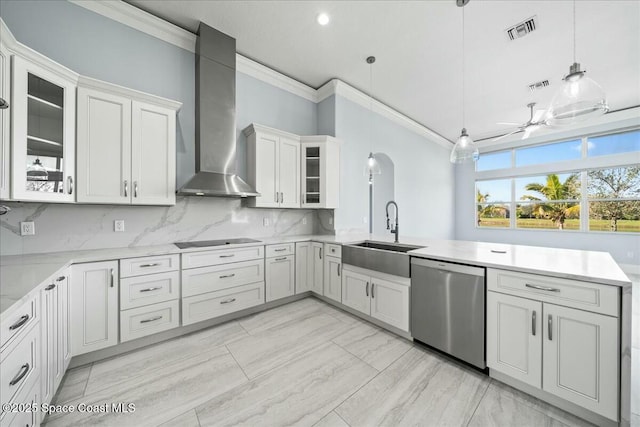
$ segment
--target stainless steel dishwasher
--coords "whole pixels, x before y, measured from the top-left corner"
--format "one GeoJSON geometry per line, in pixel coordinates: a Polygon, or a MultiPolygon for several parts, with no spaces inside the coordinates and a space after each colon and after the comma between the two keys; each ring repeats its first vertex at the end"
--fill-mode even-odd
{"type": "Polygon", "coordinates": [[[482,268],[411,257],[411,335],[417,340],[482,369],[486,369],[485,348],[485,269],[482,268]]]}

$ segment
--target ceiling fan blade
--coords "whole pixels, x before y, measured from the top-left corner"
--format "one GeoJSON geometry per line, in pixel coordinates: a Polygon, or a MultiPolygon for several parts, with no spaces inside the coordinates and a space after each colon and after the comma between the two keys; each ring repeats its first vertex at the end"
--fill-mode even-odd
{"type": "Polygon", "coordinates": [[[495,142],[505,138],[511,135],[518,133],[522,131],[521,129],[518,129],[516,130],[501,136],[492,140],[492,142],[495,142]]]}
{"type": "Polygon", "coordinates": [[[544,110],[537,110],[532,118],[532,123],[536,123],[540,121],[544,116],[546,113],[546,111],[544,110]]]}
{"type": "Polygon", "coordinates": [[[520,126],[522,125],[521,123],[505,122],[498,122],[495,124],[504,125],[516,126],[520,126]]]}

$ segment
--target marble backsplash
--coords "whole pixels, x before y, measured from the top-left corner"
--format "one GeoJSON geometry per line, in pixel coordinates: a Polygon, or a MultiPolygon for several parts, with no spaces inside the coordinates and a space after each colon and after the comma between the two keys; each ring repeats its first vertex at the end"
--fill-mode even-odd
{"type": "Polygon", "coordinates": [[[73,205],[41,203],[2,202],[12,210],[0,218],[0,256],[89,249],[145,246],[170,243],[180,241],[217,239],[239,237],[266,237],[313,234],[333,234],[333,210],[271,209],[247,208],[241,199],[223,198],[178,197],[175,206],[161,207],[109,205],[73,205]],[[21,221],[34,221],[36,232],[35,236],[20,236],[20,225],[21,221]],[[125,232],[114,232],[114,220],[125,220],[125,232]],[[268,223],[265,227],[265,217],[268,223]]]}

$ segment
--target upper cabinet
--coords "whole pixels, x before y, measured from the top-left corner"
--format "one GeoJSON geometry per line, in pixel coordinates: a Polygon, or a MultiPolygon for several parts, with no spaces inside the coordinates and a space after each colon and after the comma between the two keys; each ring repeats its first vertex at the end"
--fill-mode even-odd
{"type": "Polygon", "coordinates": [[[301,141],[302,201],[301,206],[305,208],[323,208],[334,209],[339,207],[340,163],[340,144],[335,138],[328,136],[302,136],[301,141]]]}
{"type": "Polygon", "coordinates": [[[11,163],[12,167],[11,182],[11,197],[16,200],[63,202],[74,202],[75,166],[75,112],[76,82],[77,76],[65,68],[47,59],[43,59],[33,54],[33,59],[16,55],[12,57],[11,135],[12,143],[11,163]]]}
{"type": "Polygon", "coordinates": [[[249,205],[255,207],[300,208],[300,144],[298,136],[262,126],[253,124],[244,131],[248,138],[247,158],[248,162],[248,183],[254,187],[260,195],[249,200],[249,205]]]}
{"type": "Polygon", "coordinates": [[[248,181],[261,195],[249,200],[248,206],[278,208],[338,208],[339,197],[340,145],[338,140],[329,136],[300,136],[255,124],[243,130],[248,139],[247,149],[248,181]]]}
{"type": "Polygon", "coordinates": [[[6,106],[10,104],[10,54],[3,42],[3,38],[0,37],[0,102],[3,108],[0,108],[0,154],[1,158],[0,163],[0,199],[9,199],[10,197],[10,139],[10,119],[11,109],[6,106]]]}
{"type": "Polygon", "coordinates": [[[81,77],[78,89],[78,141],[77,145],[78,163],[78,202],[91,203],[149,205],[175,205],[176,112],[182,104],[81,77]]]}

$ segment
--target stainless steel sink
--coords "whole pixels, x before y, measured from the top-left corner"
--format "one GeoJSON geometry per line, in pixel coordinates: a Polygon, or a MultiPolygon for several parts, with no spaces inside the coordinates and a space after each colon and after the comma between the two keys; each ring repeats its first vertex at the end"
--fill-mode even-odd
{"type": "Polygon", "coordinates": [[[342,260],[343,264],[347,264],[367,269],[403,277],[410,277],[410,258],[407,253],[408,251],[421,248],[423,246],[418,246],[396,243],[369,241],[342,246],[342,260]]]}

